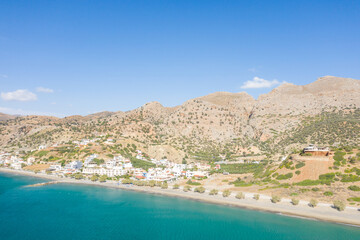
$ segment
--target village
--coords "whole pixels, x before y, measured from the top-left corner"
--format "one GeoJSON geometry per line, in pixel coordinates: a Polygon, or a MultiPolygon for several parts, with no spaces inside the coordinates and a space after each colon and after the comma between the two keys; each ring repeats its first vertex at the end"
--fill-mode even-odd
{"type": "MultiPolygon", "coordinates": [[[[136,150],[136,159],[140,160],[153,166],[145,169],[140,167],[134,167],[131,160],[121,155],[116,155],[106,159],[99,159],[99,155],[94,153],[88,156],[83,160],[74,160],[66,163],[56,162],[48,163],[46,168],[38,169],[32,169],[32,171],[59,177],[73,177],[93,179],[95,181],[101,177],[104,179],[118,180],[120,184],[125,179],[130,179],[136,181],[176,182],[181,179],[191,179],[200,180],[209,178],[212,173],[216,172],[225,175],[230,174],[224,170],[221,172],[221,165],[232,164],[243,164],[245,160],[230,162],[226,160],[216,162],[211,165],[207,163],[200,162],[182,163],[176,163],[164,158],[159,160],[154,158],[145,158],[144,153],[140,150],[136,150]]],[[[12,154],[5,152],[0,152],[0,166],[17,170],[25,170],[29,171],[31,166],[37,165],[38,162],[34,156],[27,157],[26,159],[19,157],[19,154],[12,154]]],[[[315,146],[311,145],[303,149],[303,154],[322,155],[328,156],[329,148],[321,148],[319,149],[315,146]]],[[[92,139],[84,139],[72,142],[76,147],[80,148],[99,141],[99,137],[92,139]]],[[[104,144],[112,145],[115,141],[112,139],[105,139],[104,144]]],[[[47,149],[47,145],[40,145],[37,149],[40,151],[47,149]]],[[[254,160],[248,163],[256,164],[260,164],[260,161],[254,160]]],[[[52,144],[52,148],[60,146],[58,144],[52,144]]],[[[284,161],[286,156],[280,160],[284,161]]]]}
{"type": "MultiPolygon", "coordinates": [[[[119,179],[120,184],[123,178],[129,178],[133,180],[165,182],[170,182],[185,178],[202,179],[208,178],[212,169],[218,170],[220,169],[219,163],[212,168],[211,165],[204,163],[199,163],[181,164],[170,161],[167,159],[162,159],[158,160],[153,158],[148,160],[144,157],[142,151],[136,149],[136,159],[150,163],[154,166],[147,169],[136,167],[135,168],[130,160],[120,155],[114,156],[105,160],[99,159],[97,154],[92,154],[86,157],[84,161],[78,160],[72,161],[64,165],[64,164],[57,162],[49,164],[48,168],[40,170],[36,170],[37,172],[44,173],[51,175],[55,175],[59,177],[72,177],[77,173],[89,178],[93,176],[119,179]]],[[[35,164],[36,160],[34,156],[29,157],[25,160],[17,155],[20,154],[12,154],[4,152],[0,152],[0,166],[17,170],[26,169],[27,167],[35,164]]],[[[84,139],[80,141],[72,141],[79,146],[83,146],[95,141],[84,139]]],[[[46,145],[40,145],[37,150],[42,150],[46,149],[46,145]]],[[[105,143],[110,143],[111,145],[112,140],[108,139],[105,143]]]]}

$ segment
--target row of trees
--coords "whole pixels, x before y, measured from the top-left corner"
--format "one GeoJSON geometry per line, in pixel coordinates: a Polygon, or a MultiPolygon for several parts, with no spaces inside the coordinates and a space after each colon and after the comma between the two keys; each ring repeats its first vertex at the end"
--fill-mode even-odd
{"type": "MultiPolygon", "coordinates": [[[[142,181],[125,178],[122,181],[123,184],[133,184],[137,186],[141,186],[160,187],[163,189],[168,189],[168,182],[148,181],[142,181]]],[[[333,202],[333,207],[339,211],[345,211],[346,205],[343,201],[337,200],[333,202]]],[[[104,182],[108,179],[106,175],[98,176],[94,175],[89,179],[92,181],[97,181],[104,182]]],[[[271,202],[275,204],[281,202],[281,197],[276,195],[272,195],[271,202]]],[[[207,190],[202,186],[194,188],[194,192],[203,194],[207,190]]],[[[313,208],[317,207],[318,203],[317,199],[311,199],[308,205],[313,208]]],[[[245,195],[243,192],[239,192],[234,196],[238,199],[245,199],[245,195]]],[[[222,192],[222,197],[229,197],[232,192],[227,189],[222,192]]],[[[82,179],[85,177],[81,173],[77,173],[72,175],[73,178],[78,179],[82,179]]],[[[299,199],[294,198],[290,200],[293,205],[299,205],[299,199]]],[[[192,190],[191,186],[185,185],[183,188],[184,193],[192,190]]],[[[216,189],[212,189],[209,193],[209,195],[216,195],[220,192],[216,189]]],[[[260,199],[260,195],[255,193],[253,197],[256,201],[260,199]]],[[[181,185],[174,184],[172,189],[179,189],[181,185]]]]}

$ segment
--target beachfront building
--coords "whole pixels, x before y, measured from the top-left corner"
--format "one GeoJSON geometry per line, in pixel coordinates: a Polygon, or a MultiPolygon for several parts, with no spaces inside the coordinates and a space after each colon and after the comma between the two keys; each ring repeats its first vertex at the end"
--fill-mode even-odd
{"type": "Polygon", "coordinates": [[[176,178],[172,172],[171,169],[165,168],[166,169],[158,168],[149,168],[147,173],[146,176],[146,180],[165,181],[169,181],[176,180],[176,178]]]}
{"type": "Polygon", "coordinates": [[[191,171],[189,170],[185,172],[185,176],[188,178],[193,178],[191,177],[198,178],[202,178],[207,177],[209,176],[209,172],[205,171],[201,171],[197,170],[198,171],[191,171]]]}
{"type": "Polygon", "coordinates": [[[96,175],[107,175],[108,177],[112,177],[125,175],[129,172],[121,167],[115,167],[110,169],[108,168],[83,168],[83,174],[96,175]]]}
{"type": "Polygon", "coordinates": [[[140,168],[134,168],[132,172],[132,175],[138,179],[145,179],[146,177],[147,172],[144,169],[140,168]]]}
{"type": "Polygon", "coordinates": [[[14,162],[10,164],[10,167],[14,169],[19,170],[22,168],[22,163],[24,162],[14,162]]]}
{"type": "Polygon", "coordinates": [[[66,170],[80,170],[82,167],[82,162],[80,161],[73,161],[73,162],[66,164],[64,168],[66,170]]]}
{"type": "Polygon", "coordinates": [[[61,164],[51,164],[49,168],[50,171],[61,171],[62,169],[62,168],[61,164]]]}

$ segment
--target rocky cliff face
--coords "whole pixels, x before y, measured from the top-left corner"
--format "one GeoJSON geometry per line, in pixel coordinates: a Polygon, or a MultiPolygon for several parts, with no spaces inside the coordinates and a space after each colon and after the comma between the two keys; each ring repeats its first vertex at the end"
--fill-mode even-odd
{"type": "Polygon", "coordinates": [[[305,114],[316,114],[320,113],[324,110],[327,110],[335,108],[358,107],[360,106],[360,96],[359,92],[360,86],[360,81],[347,78],[342,78],[327,76],[318,79],[318,80],[310,84],[302,86],[298,86],[287,83],[276,88],[269,93],[260,96],[257,102],[256,111],[258,115],[268,114],[272,112],[276,112],[279,114],[288,114],[292,115],[305,114]]]}
{"type": "Polygon", "coordinates": [[[276,88],[267,94],[263,94],[256,100],[246,93],[217,92],[209,95],[189,100],[179,106],[171,108],[165,107],[157,102],[152,102],[134,110],[126,112],[106,112],[83,117],[75,116],[61,119],[52,117],[40,117],[36,116],[22,117],[2,122],[0,126],[1,132],[0,142],[3,147],[9,147],[19,145],[24,148],[28,148],[48,142],[58,142],[101,134],[109,134],[116,138],[130,138],[145,146],[165,146],[173,148],[180,152],[192,155],[208,152],[216,154],[252,152],[277,152],[287,150],[293,145],[314,142],[329,144],[341,141],[352,143],[359,141],[359,134],[354,133],[347,139],[340,137],[341,133],[335,132],[341,129],[355,131],[359,128],[360,88],[360,80],[327,76],[307,85],[299,86],[287,83],[276,88]]]}

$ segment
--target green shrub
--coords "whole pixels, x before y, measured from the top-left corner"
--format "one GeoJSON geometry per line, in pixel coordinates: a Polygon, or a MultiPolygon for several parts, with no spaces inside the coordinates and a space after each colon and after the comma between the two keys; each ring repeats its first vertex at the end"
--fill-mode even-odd
{"type": "Polygon", "coordinates": [[[320,183],[321,182],[317,180],[313,180],[307,179],[300,182],[294,184],[296,185],[299,186],[310,186],[319,185],[320,183]]]}
{"type": "Polygon", "coordinates": [[[98,165],[103,164],[105,161],[103,159],[99,159],[95,158],[91,161],[97,164],[98,165]]]}
{"type": "Polygon", "coordinates": [[[138,159],[135,157],[130,157],[130,160],[134,168],[141,168],[146,170],[146,172],[149,168],[156,167],[156,165],[150,162],[139,159],[138,159]]]}
{"type": "Polygon", "coordinates": [[[345,164],[346,162],[345,158],[343,157],[347,154],[344,152],[339,151],[335,152],[333,159],[334,157],[334,164],[335,166],[339,166],[345,164]]]}
{"type": "MultiPolygon", "coordinates": [[[[124,179],[120,182],[123,184],[131,184],[134,182],[130,179],[124,179]]],[[[106,179],[105,178],[105,180],[106,180],[106,179]]]]}
{"type": "Polygon", "coordinates": [[[324,195],[327,196],[333,196],[334,195],[333,192],[329,191],[324,192],[324,195]]]}
{"type": "Polygon", "coordinates": [[[335,173],[325,173],[327,174],[323,174],[319,176],[319,180],[332,181],[335,177],[335,173]]]}
{"type": "Polygon", "coordinates": [[[212,189],[209,194],[210,195],[217,195],[218,194],[218,190],[216,189],[212,189]]]}
{"type": "Polygon", "coordinates": [[[150,180],[149,183],[150,188],[151,187],[155,187],[156,183],[154,180],[150,180]]]}
{"type": "Polygon", "coordinates": [[[181,187],[177,184],[174,184],[173,187],[173,189],[179,189],[181,187]]]}
{"type": "Polygon", "coordinates": [[[343,175],[342,176],[341,182],[355,182],[360,181],[360,177],[355,175],[350,174],[348,175],[345,174],[343,175]]]}
{"type": "Polygon", "coordinates": [[[272,204],[273,203],[277,203],[281,201],[281,198],[279,196],[273,195],[271,199],[272,204]]]}
{"type": "Polygon", "coordinates": [[[292,204],[294,205],[298,205],[299,204],[299,200],[295,198],[294,197],[291,201],[292,204]]]}
{"type": "Polygon", "coordinates": [[[106,182],[107,178],[107,176],[106,175],[102,175],[99,179],[100,182],[106,182]]]}
{"type": "Polygon", "coordinates": [[[44,151],[40,151],[37,153],[33,155],[37,156],[40,157],[40,158],[47,155],[49,152],[49,151],[42,150],[44,151]]]}
{"type": "Polygon", "coordinates": [[[360,187],[355,185],[352,185],[348,187],[349,190],[354,191],[360,191],[360,187]]]}
{"type": "Polygon", "coordinates": [[[190,191],[191,189],[191,187],[186,185],[185,187],[184,185],[183,191],[186,192],[190,191]]]}
{"type": "Polygon", "coordinates": [[[89,179],[92,181],[97,181],[98,179],[99,178],[95,175],[94,175],[89,179]]]}
{"type": "Polygon", "coordinates": [[[189,180],[185,183],[191,185],[195,185],[196,186],[197,185],[201,185],[201,183],[189,180]]]}
{"type": "Polygon", "coordinates": [[[346,205],[343,201],[337,200],[338,201],[334,201],[333,205],[335,209],[337,209],[339,211],[344,211],[346,207],[346,205]]]}
{"type": "Polygon", "coordinates": [[[301,162],[295,165],[296,170],[297,169],[301,168],[305,166],[305,163],[303,162],[301,162]]]}
{"type": "Polygon", "coordinates": [[[252,173],[256,173],[263,172],[265,164],[221,164],[221,171],[225,172],[229,172],[231,174],[235,174],[252,173]]]}
{"type": "Polygon", "coordinates": [[[245,194],[241,192],[239,192],[236,196],[237,199],[244,199],[245,198],[245,194]]]}
{"type": "Polygon", "coordinates": [[[295,174],[300,175],[301,171],[297,170],[296,172],[295,170],[295,174]]]}
{"type": "Polygon", "coordinates": [[[161,186],[162,189],[167,189],[168,188],[168,184],[165,182],[163,182],[161,186]]]}
{"type": "Polygon", "coordinates": [[[78,173],[74,175],[74,178],[78,180],[82,179],[85,177],[80,173],[78,173]]]}
{"type": "Polygon", "coordinates": [[[349,198],[346,200],[351,201],[360,202],[360,197],[351,197],[353,198],[349,198]]]}
{"type": "Polygon", "coordinates": [[[284,167],[288,169],[291,169],[291,165],[294,163],[291,161],[285,160],[287,161],[285,161],[280,165],[280,169],[284,167]]]}
{"type": "Polygon", "coordinates": [[[275,173],[271,176],[275,178],[280,174],[276,173],[275,173]]]}
{"type": "Polygon", "coordinates": [[[234,184],[234,186],[239,187],[247,187],[252,185],[252,183],[243,181],[243,180],[240,179],[242,178],[236,178],[238,179],[234,181],[229,183],[230,184],[234,184]]]}
{"type": "Polygon", "coordinates": [[[254,198],[255,200],[259,200],[260,199],[260,195],[258,194],[254,194],[254,198]]]}
{"type": "Polygon", "coordinates": [[[294,185],[301,186],[313,186],[321,184],[324,184],[329,185],[333,182],[330,180],[313,180],[307,179],[305,180],[304,180],[300,182],[294,184],[294,185]]]}
{"type": "Polygon", "coordinates": [[[275,179],[280,180],[284,180],[289,179],[293,177],[293,173],[288,173],[284,175],[280,175],[275,179]]]}
{"type": "Polygon", "coordinates": [[[309,203],[309,206],[314,208],[315,207],[317,206],[318,202],[316,199],[311,199],[309,203]]]}
{"type": "Polygon", "coordinates": [[[229,190],[224,190],[222,194],[224,198],[225,197],[229,197],[231,193],[231,191],[229,190]]]}
{"type": "Polygon", "coordinates": [[[193,190],[195,191],[193,192],[204,193],[206,189],[203,187],[198,187],[193,190]]]}

